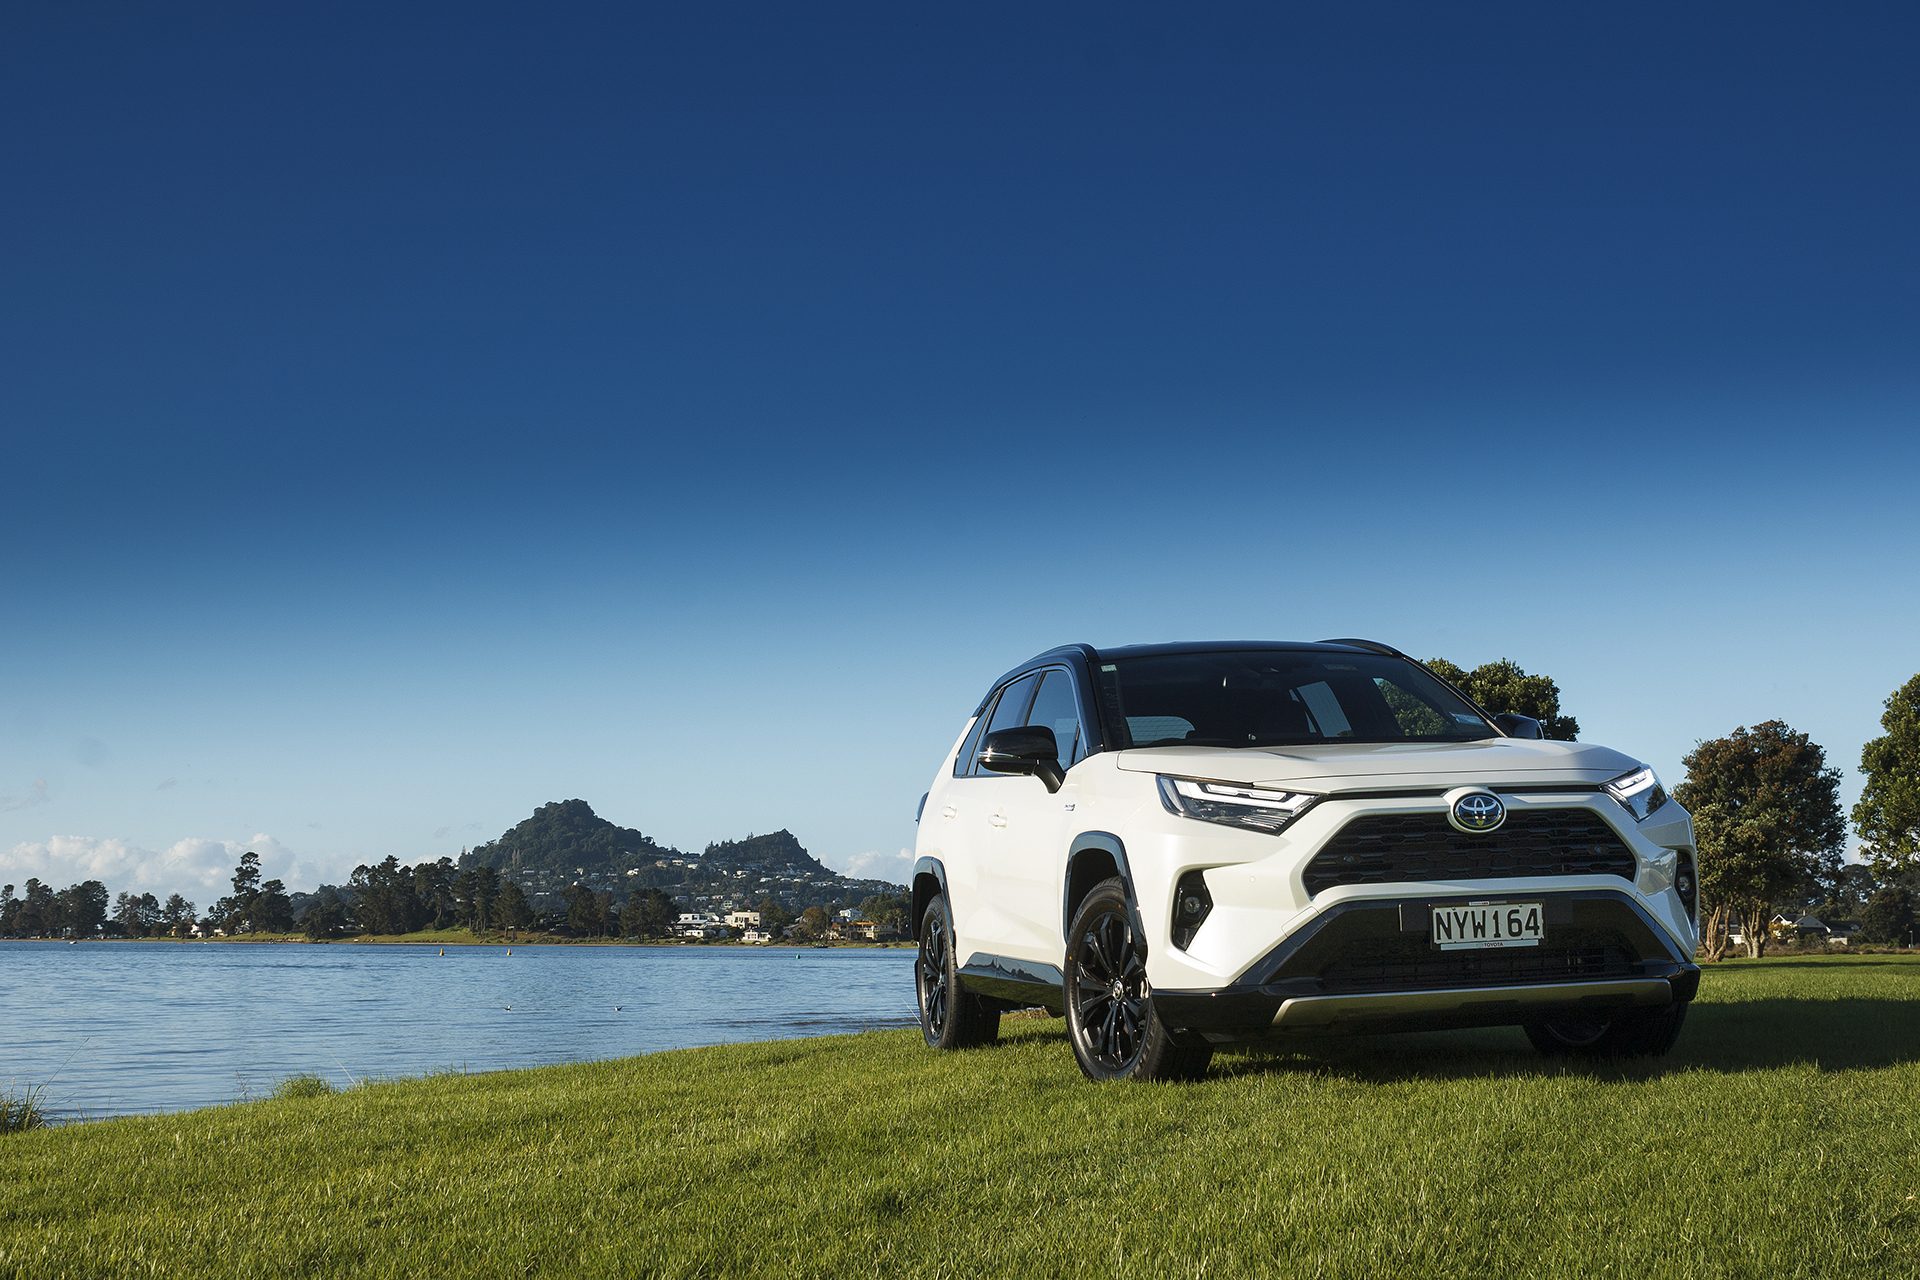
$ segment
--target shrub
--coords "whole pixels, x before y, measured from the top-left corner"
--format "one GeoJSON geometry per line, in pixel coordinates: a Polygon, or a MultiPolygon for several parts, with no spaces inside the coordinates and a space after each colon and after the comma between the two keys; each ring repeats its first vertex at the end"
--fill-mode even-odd
{"type": "Polygon", "coordinates": [[[336,1091],[329,1082],[317,1074],[307,1073],[292,1076],[280,1082],[269,1096],[276,1100],[311,1098],[331,1095],[336,1091]]]}
{"type": "Polygon", "coordinates": [[[0,1092],[0,1134],[19,1132],[42,1127],[48,1122],[46,1116],[39,1104],[39,1089],[28,1089],[23,1092],[0,1092]]]}

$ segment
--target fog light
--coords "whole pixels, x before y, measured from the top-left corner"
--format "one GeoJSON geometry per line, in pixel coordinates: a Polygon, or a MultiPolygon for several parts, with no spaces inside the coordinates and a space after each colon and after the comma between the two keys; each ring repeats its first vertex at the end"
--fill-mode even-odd
{"type": "Polygon", "coordinates": [[[1171,937],[1175,946],[1185,950],[1212,909],[1213,904],[1202,871],[1189,871],[1181,876],[1175,887],[1171,937]]]}

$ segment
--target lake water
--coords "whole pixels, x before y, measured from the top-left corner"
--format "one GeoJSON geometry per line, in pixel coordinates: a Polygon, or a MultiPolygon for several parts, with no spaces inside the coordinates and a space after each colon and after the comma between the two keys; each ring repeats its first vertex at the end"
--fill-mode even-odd
{"type": "Polygon", "coordinates": [[[291,1074],[315,1073],[335,1083],[453,1069],[479,1071],[625,1056],[671,1048],[913,1025],[915,1016],[911,949],[540,946],[427,946],[0,941],[0,1089],[43,1085],[42,1106],[61,1119],[192,1108],[261,1096],[291,1074]]]}

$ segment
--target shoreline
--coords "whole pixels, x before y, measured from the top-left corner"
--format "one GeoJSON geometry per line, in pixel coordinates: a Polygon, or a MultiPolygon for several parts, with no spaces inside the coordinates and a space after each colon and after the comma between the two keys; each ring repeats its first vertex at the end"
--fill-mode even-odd
{"type": "Polygon", "coordinates": [[[214,938],[139,938],[107,937],[87,939],[34,938],[7,938],[0,941],[62,945],[122,945],[132,943],[156,943],[176,945],[355,945],[445,947],[514,947],[537,946],[655,948],[730,948],[760,950],[883,950],[912,948],[915,944],[906,939],[881,942],[857,941],[747,943],[737,940],[720,941],[664,939],[525,937],[448,937],[436,932],[431,934],[367,935],[313,940],[297,934],[244,935],[214,938]]]}

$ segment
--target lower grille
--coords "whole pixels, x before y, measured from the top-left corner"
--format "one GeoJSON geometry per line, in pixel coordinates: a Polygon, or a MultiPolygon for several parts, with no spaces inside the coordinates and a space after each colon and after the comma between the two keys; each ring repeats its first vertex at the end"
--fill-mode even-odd
{"type": "Polygon", "coordinates": [[[1584,931],[1532,947],[1470,951],[1437,951],[1422,937],[1358,939],[1342,948],[1319,972],[1326,994],[1518,985],[1633,976],[1637,972],[1635,958],[1625,938],[1610,931],[1584,931]]]}
{"type": "Polygon", "coordinates": [[[1310,896],[1336,886],[1447,880],[1607,874],[1631,880],[1637,871],[1634,856],[1615,830],[1597,814],[1585,809],[1513,811],[1500,828],[1488,833],[1467,833],[1454,828],[1443,813],[1361,814],[1340,828],[1308,864],[1303,879],[1310,896]]]}

